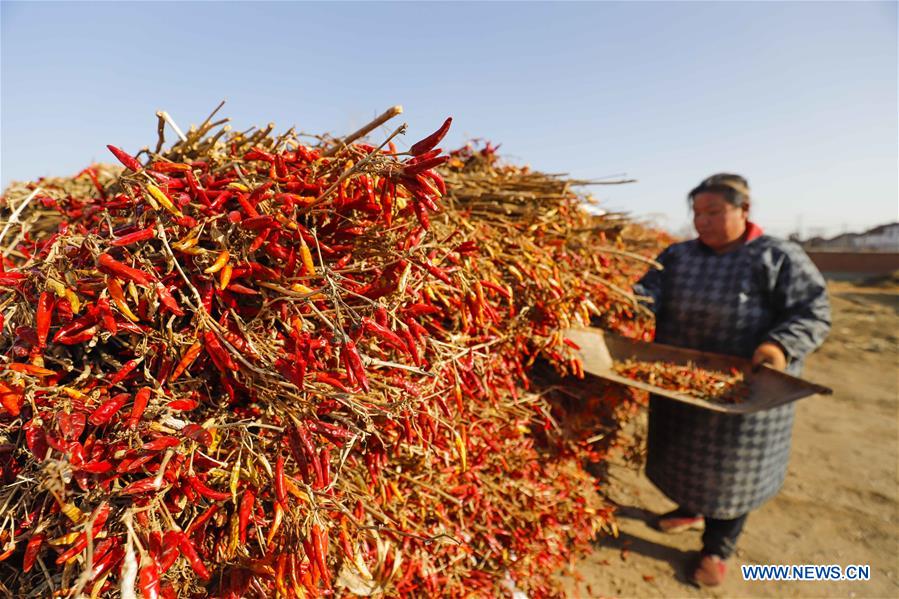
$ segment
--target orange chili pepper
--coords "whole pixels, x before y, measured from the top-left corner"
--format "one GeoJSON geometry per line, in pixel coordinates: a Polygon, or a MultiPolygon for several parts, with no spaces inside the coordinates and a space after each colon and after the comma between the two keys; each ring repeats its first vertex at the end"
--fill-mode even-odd
{"type": "Polygon", "coordinates": [[[213,264],[207,268],[203,272],[206,274],[213,274],[217,272],[223,268],[228,262],[230,255],[228,250],[222,250],[217,257],[213,264]]]}
{"type": "Polygon", "coordinates": [[[227,288],[231,280],[233,272],[233,269],[230,263],[229,264],[225,264],[221,271],[220,276],[219,289],[223,291],[227,288]]]}
{"type": "Polygon", "coordinates": [[[316,271],[311,252],[308,246],[302,236],[300,236],[300,252],[301,260],[304,266],[305,271],[307,275],[314,276],[316,271]]]}
{"type": "Polygon", "coordinates": [[[58,374],[57,372],[31,364],[17,363],[11,363],[6,366],[10,370],[27,374],[44,377],[49,376],[54,376],[58,374]]]}
{"type": "Polygon", "coordinates": [[[202,351],[203,347],[201,343],[198,340],[187,349],[174,370],[169,380],[174,383],[187,368],[189,368],[202,351]]]}
{"type": "Polygon", "coordinates": [[[125,299],[123,288],[117,280],[111,277],[107,277],[107,288],[114,302],[121,313],[127,318],[133,322],[137,322],[140,320],[138,316],[132,312],[125,299]]]}

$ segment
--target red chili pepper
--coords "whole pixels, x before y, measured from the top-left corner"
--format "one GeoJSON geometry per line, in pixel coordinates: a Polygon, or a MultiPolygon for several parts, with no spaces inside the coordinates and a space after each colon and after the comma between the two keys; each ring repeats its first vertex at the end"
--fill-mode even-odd
{"type": "Polygon", "coordinates": [[[287,497],[284,479],[284,460],[283,456],[279,454],[276,462],[274,483],[276,498],[279,503],[287,510],[287,497]]]}
{"type": "Polygon", "coordinates": [[[115,566],[124,556],[124,551],[121,546],[121,541],[119,537],[113,537],[99,542],[96,551],[94,564],[91,570],[91,579],[96,580],[115,566]]]}
{"type": "Polygon", "coordinates": [[[485,280],[480,280],[481,284],[486,287],[495,291],[510,301],[512,299],[512,295],[509,290],[493,282],[485,280]]]}
{"type": "Polygon", "coordinates": [[[201,528],[205,523],[217,513],[221,505],[220,503],[215,503],[205,510],[200,516],[193,520],[186,530],[186,534],[191,535],[197,530],[201,528]]]}
{"type": "Polygon", "coordinates": [[[210,331],[205,331],[204,336],[205,348],[218,368],[224,372],[234,372],[240,368],[228,352],[223,347],[214,332],[210,331]]]}
{"type": "Polygon", "coordinates": [[[383,326],[367,318],[363,318],[363,323],[366,330],[374,335],[382,342],[391,347],[403,353],[407,353],[407,347],[401,338],[396,334],[385,326],[383,326]]]}
{"type": "Polygon", "coordinates": [[[227,286],[226,290],[235,293],[242,295],[260,295],[259,291],[245,286],[239,283],[232,283],[227,286]]]}
{"type": "Polygon", "coordinates": [[[200,199],[201,203],[207,207],[211,207],[211,203],[205,190],[199,187],[199,185],[191,169],[185,172],[185,177],[193,194],[200,199]]]}
{"type": "Polygon", "coordinates": [[[355,554],[346,531],[344,522],[341,527],[339,533],[339,541],[342,549],[344,553],[345,557],[351,560],[354,558],[355,554]]]}
{"type": "Polygon", "coordinates": [[[132,396],[128,393],[121,393],[111,398],[103,403],[96,409],[92,413],[87,420],[95,426],[101,426],[107,423],[121,408],[132,396]]]}
{"type": "Polygon", "coordinates": [[[127,427],[131,429],[136,429],[138,423],[141,418],[149,400],[151,389],[147,387],[142,387],[135,396],[133,407],[127,422],[127,427]]]}
{"type": "MultiPolygon", "coordinates": [[[[282,245],[273,241],[269,241],[265,247],[266,253],[273,258],[286,263],[289,257],[289,251],[282,245]]],[[[314,271],[310,274],[315,274],[314,271]]]]}
{"type": "Polygon", "coordinates": [[[188,476],[188,483],[202,496],[215,501],[224,501],[231,498],[231,492],[226,492],[218,491],[208,486],[195,476],[188,476]]]}
{"type": "Polygon", "coordinates": [[[156,286],[157,296],[164,307],[177,316],[184,316],[185,314],[167,286],[157,281],[156,286]]]}
{"type": "Polygon", "coordinates": [[[127,361],[123,364],[121,369],[112,376],[109,380],[109,386],[111,387],[125,380],[144,359],[142,358],[136,358],[127,361]]]}
{"type": "Polygon", "coordinates": [[[118,247],[125,246],[155,238],[156,236],[156,229],[154,225],[146,228],[117,238],[111,241],[109,245],[118,247]]]}
{"type": "Polygon", "coordinates": [[[387,227],[391,227],[393,214],[392,215],[393,200],[395,196],[395,187],[391,181],[385,179],[383,185],[380,197],[381,213],[387,227]]]}
{"type": "Polygon", "coordinates": [[[143,599],[159,599],[160,593],[160,569],[156,560],[148,552],[142,556],[140,571],[138,581],[138,585],[143,599]]]}
{"type": "Polygon", "coordinates": [[[213,441],[213,438],[211,433],[200,425],[192,423],[189,423],[182,428],[180,432],[185,437],[207,447],[211,445],[213,441]]]}
{"type": "Polygon", "coordinates": [[[112,312],[109,299],[104,297],[97,300],[96,307],[100,316],[100,319],[105,329],[114,335],[118,332],[118,326],[113,313],[112,312]]]}
{"type": "Polygon", "coordinates": [[[324,538],[324,534],[320,527],[316,524],[313,524],[311,532],[312,534],[312,544],[314,551],[317,566],[323,578],[327,580],[329,573],[327,568],[325,543],[324,538]]]}
{"type": "Polygon", "coordinates": [[[445,181],[442,176],[437,173],[438,172],[432,170],[428,170],[423,173],[422,174],[432,180],[435,185],[441,196],[445,196],[447,192],[447,189],[445,181]]]}
{"type": "MultiPolygon", "coordinates": [[[[35,457],[38,461],[42,461],[46,458],[49,447],[46,436],[45,431],[37,425],[32,420],[24,426],[26,443],[29,450],[35,457]]],[[[0,387],[0,397],[6,395],[0,387]]],[[[6,408],[5,400],[3,404],[6,408]]]]}
{"type": "MultiPolygon", "coordinates": [[[[311,533],[309,538],[303,537],[301,541],[304,551],[309,561],[313,574],[317,573],[319,569],[319,561],[316,556],[314,546],[311,540],[311,533]]],[[[317,585],[318,579],[316,576],[315,581],[316,587],[317,585]]]]}
{"type": "Polygon", "coordinates": [[[365,390],[369,392],[370,388],[362,361],[354,342],[351,340],[347,340],[343,348],[346,353],[350,369],[354,377],[365,390]]]}
{"type": "Polygon", "coordinates": [[[46,538],[46,533],[38,533],[32,535],[26,547],[23,559],[23,572],[28,573],[32,568],[46,538]]]}
{"type": "Polygon", "coordinates": [[[342,443],[351,439],[354,435],[342,427],[326,422],[319,420],[309,420],[306,424],[310,431],[327,437],[334,442],[336,440],[342,443]]]}
{"type": "Polygon", "coordinates": [[[135,172],[140,172],[143,168],[141,164],[134,157],[120,149],[112,145],[107,145],[107,147],[120,162],[129,169],[135,172]]]}
{"type": "Polygon", "coordinates": [[[422,161],[427,160],[434,158],[438,156],[442,153],[442,150],[438,148],[427,151],[421,154],[416,155],[408,159],[404,164],[415,164],[422,161]]]}
{"type": "Polygon", "coordinates": [[[212,202],[210,209],[211,212],[218,212],[226,203],[229,200],[234,196],[234,192],[230,190],[225,190],[217,192],[218,194],[212,202]]]}
{"type": "Polygon", "coordinates": [[[54,341],[66,345],[79,345],[90,341],[97,334],[97,328],[95,325],[83,329],[75,333],[65,334],[58,334],[54,337],[54,341]]]}
{"type": "Polygon", "coordinates": [[[172,410],[179,411],[190,411],[195,409],[199,405],[197,401],[190,399],[178,399],[170,401],[167,405],[167,407],[172,410]]]}
{"type": "Polygon", "coordinates": [[[404,311],[409,314],[415,316],[434,314],[439,314],[442,310],[435,306],[420,303],[416,303],[405,307],[404,311]]]}
{"type": "Polygon", "coordinates": [[[249,489],[246,489],[241,499],[238,512],[239,518],[239,538],[242,545],[246,545],[247,531],[249,521],[255,502],[255,495],[253,491],[249,489]]]}
{"type": "MultiPolygon", "coordinates": [[[[168,571],[180,555],[179,538],[182,533],[181,531],[170,530],[165,532],[162,542],[162,550],[158,562],[160,573],[163,574],[168,571]]],[[[215,513],[220,504],[213,504],[207,512],[215,513]]],[[[187,534],[191,534],[192,530],[188,529],[187,534]]]]}
{"type": "Polygon", "coordinates": [[[253,231],[258,231],[271,228],[277,223],[274,218],[268,215],[260,215],[260,216],[244,219],[241,223],[242,228],[253,231]]]}
{"type": "Polygon", "coordinates": [[[267,240],[273,229],[264,229],[258,233],[248,248],[248,252],[251,254],[255,253],[267,240]]]}
{"type": "Polygon", "coordinates": [[[113,468],[112,463],[106,460],[96,461],[86,463],[81,466],[79,470],[92,474],[103,474],[112,470],[113,468]]]}
{"type": "Polygon", "coordinates": [[[421,161],[413,164],[408,165],[403,168],[403,174],[407,176],[413,176],[446,163],[451,158],[447,155],[443,156],[421,161]]]}
{"type": "Polygon", "coordinates": [[[133,482],[122,489],[121,493],[125,495],[132,495],[145,493],[159,490],[161,483],[157,482],[155,476],[133,482]]]}
{"type": "Polygon", "coordinates": [[[255,189],[250,195],[246,201],[255,208],[265,193],[274,185],[274,181],[267,181],[262,185],[255,189]]]}
{"type": "Polygon", "coordinates": [[[101,269],[113,275],[127,279],[139,285],[148,286],[151,281],[156,281],[155,277],[144,272],[126,265],[114,259],[109,254],[103,253],[98,258],[98,263],[101,269]]]}
{"type": "Polygon", "coordinates": [[[45,291],[40,294],[37,305],[36,312],[36,330],[38,341],[38,349],[45,347],[51,324],[52,314],[53,308],[55,303],[52,296],[49,292],[45,291]]]}
{"type": "Polygon", "coordinates": [[[83,170],[81,174],[87,174],[90,179],[100,195],[101,199],[106,199],[107,197],[105,191],[99,181],[94,168],[89,167],[83,170]]]}
{"type": "Polygon", "coordinates": [[[453,284],[452,280],[446,272],[442,269],[432,264],[428,259],[423,262],[423,267],[432,275],[448,285],[452,285],[453,284]]]}
{"type": "Polygon", "coordinates": [[[160,161],[154,161],[149,166],[150,170],[162,173],[172,173],[189,172],[191,169],[191,165],[184,163],[160,161]]]}
{"type": "Polygon", "coordinates": [[[73,320],[59,329],[54,337],[54,342],[62,338],[74,335],[97,323],[99,319],[99,311],[96,306],[92,306],[86,313],[77,319],[73,320]]]}
{"type": "Polygon", "coordinates": [[[157,451],[177,446],[181,441],[176,436],[164,435],[158,437],[151,441],[146,443],[142,447],[143,449],[149,451],[157,451]]]}
{"type": "Polygon", "coordinates": [[[279,273],[272,269],[256,262],[249,262],[247,263],[250,268],[254,278],[261,280],[278,280],[280,277],[279,273]]]}
{"type": "Polygon", "coordinates": [[[150,453],[133,459],[134,460],[123,460],[116,469],[119,473],[135,472],[141,469],[142,466],[158,457],[158,455],[150,453]]]}
{"type": "Polygon", "coordinates": [[[424,206],[417,198],[413,198],[412,205],[417,218],[421,226],[425,230],[430,230],[430,221],[424,206]]]}
{"type": "Polygon", "coordinates": [[[299,440],[302,451],[307,462],[311,465],[315,475],[314,486],[319,487],[323,478],[323,474],[321,470],[321,465],[318,460],[317,452],[307,429],[303,424],[297,424],[294,429],[299,440]]]}
{"type": "Polygon", "coordinates": [[[339,379],[324,372],[318,372],[314,374],[314,380],[327,384],[343,392],[348,393],[350,391],[339,379]]]}
{"type": "Polygon", "coordinates": [[[416,342],[416,341],[410,328],[407,324],[406,328],[400,328],[400,334],[404,339],[410,355],[414,364],[420,367],[422,363],[416,342]]]}
{"type": "Polygon", "coordinates": [[[0,273],[0,287],[10,287],[15,288],[24,281],[25,277],[24,273],[12,272],[0,273]]]}
{"type": "Polygon", "coordinates": [[[343,349],[340,353],[340,363],[344,370],[349,384],[355,386],[358,382],[353,365],[351,363],[349,353],[344,345],[343,349]]]}
{"type": "Polygon", "coordinates": [[[179,545],[182,553],[187,559],[193,570],[201,579],[206,580],[210,579],[210,574],[208,570],[197,552],[193,543],[186,534],[181,533],[179,536],[179,545]]]}
{"type": "Polygon", "coordinates": [[[239,193],[236,197],[238,202],[243,209],[244,213],[251,218],[259,216],[258,212],[255,208],[248,200],[248,194],[244,193],[239,193]]]}
{"type": "Polygon", "coordinates": [[[436,147],[445,136],[449,130],[453,119],[449,116],[438,130],[416,143],[410,148],[409,153],[414,156],[416,156],[427,152],[436,147]]]}
{"type": "Polygon", "coordinates": [[[259,160],[271,163],[275,162],[275,156],[258,148],[253,148],[244,154],[243,159],[247,161],[259,160]]]}
{"type": "Polygon", "coordinates": [[[319,460],[321,467],[323,477],[322,484],[323,487],[327,487],[331,483],[330,470],[330,456],[327,446],[323,446],[319,453],[319,460]]]}

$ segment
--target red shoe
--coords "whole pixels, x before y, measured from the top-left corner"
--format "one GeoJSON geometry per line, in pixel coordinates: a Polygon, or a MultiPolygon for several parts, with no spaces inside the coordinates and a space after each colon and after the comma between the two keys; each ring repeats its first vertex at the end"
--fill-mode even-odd
{"type": "Polygon", "coordinates": [[[691,580],[702,587],[715,587],[720,585],[724,582],[726,571],[726,563],[720,556],[702,554],[698,564],[691,576],[691,580]]]}
{"type": "Polygon", "coordinates": [[[702,530],[704,523],[704,518],[700,515],[686,515],[680,510],[676,510],[660,516],[653,523],[655,528],[661,532],[670,533],[677,533],[689,530],[702,530]]]}

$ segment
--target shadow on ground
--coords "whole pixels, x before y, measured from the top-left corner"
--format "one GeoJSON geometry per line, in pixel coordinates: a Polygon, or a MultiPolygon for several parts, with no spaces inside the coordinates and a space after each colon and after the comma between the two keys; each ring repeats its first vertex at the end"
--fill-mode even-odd
{"type": "MultiPolygon", "coordinates": [[[[693,585],[688,577],[689,569],[698,556],[698,551],[685,551],[671,545],[654,541],[637,535],[632,532],[619,531],[618,537],[603,537],[594,542],[594,547],[619,549],[622,560],[627,561],[628,555],[634,553],[659,562],[667,563],[677,580],[684,584],[693,585]]],[[[628,520],[642,523],[652,535],[651,522],[658,515],[653,512],[636,506],[618,505],[615,512],[617,520],[621,522],[628,520]]],[[[633,530],[639,526],[631,525],[626,528],[633,530]]]]}

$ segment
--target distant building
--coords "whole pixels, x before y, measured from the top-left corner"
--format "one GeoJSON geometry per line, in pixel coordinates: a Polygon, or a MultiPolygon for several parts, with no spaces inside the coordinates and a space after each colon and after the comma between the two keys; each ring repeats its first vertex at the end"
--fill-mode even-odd
{"type": "Polygon", "coordinates": [[[876,226],[862,233],[845,233],[829,239],[817,237],[806,240],[802,244],[807,250],[840,251],[852,250],[859,251],[883,251],[894,252],[899,251],[899,222],[876,226]]]}

